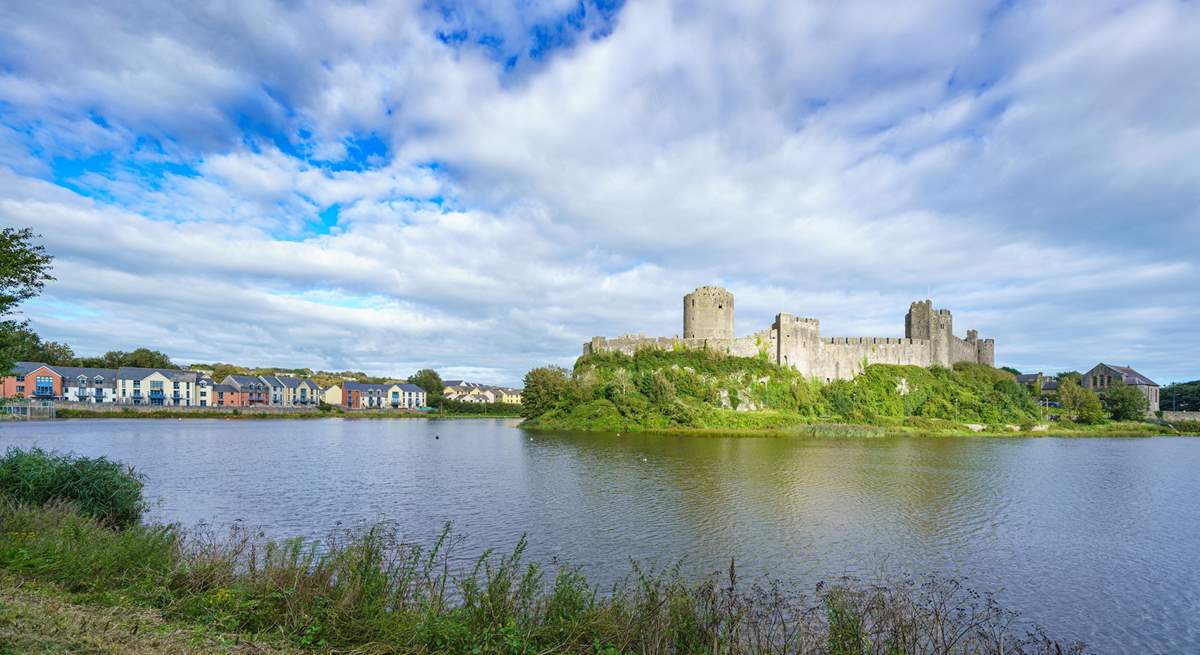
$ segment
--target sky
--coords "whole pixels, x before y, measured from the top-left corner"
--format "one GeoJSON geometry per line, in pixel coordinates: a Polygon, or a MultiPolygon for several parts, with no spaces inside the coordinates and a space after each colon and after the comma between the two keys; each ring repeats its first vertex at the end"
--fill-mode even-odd
{"type": "Polygon", "coordinates": [[[909,302],[927,297],[953,312],[956,332],[995,338],[997,364],[1029,371],[1086,370],[1100,361],[1132,366],[1160,382],[1200,378],[1200,8],[1197,2],[1048,2],[951,0],[902,2],[515,1],[23,3],[0,0],[0,225],[33,228],[54,258],[54,282],[22,309],[43,337],[70,343],[81,356],[147,345],[183,363],[216,361],[401,375],[432,366],[444,376],[513,385],[534,365],[570,365],[592,335],[681,333],[681,296],[702,284],[720,284],[736,294],[738,334],[764,329],[778,311],[819,318],[826,336],[901,336],[909,302]]]}

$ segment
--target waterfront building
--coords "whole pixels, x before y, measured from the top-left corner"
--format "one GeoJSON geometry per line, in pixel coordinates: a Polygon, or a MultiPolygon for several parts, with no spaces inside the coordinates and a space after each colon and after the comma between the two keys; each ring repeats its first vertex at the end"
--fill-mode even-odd
{"type": "Polygon", "coordinates": [[[343,384],[343,400],[344,406],[350,409],[365,409],[384,408],[388,403],[389,392],[394,385],[385,383],[381,384],[373,383],[364,383],[348,381],[343,384]]]}
{"type": "Polygon", "coordinates": [[[42,400],[56,400],[62,396],[62,376],[49,365],[39,362],[15,362],[13,374],[0,379],[0,398],[20,398],[42,400]]]}
{"type": "Polygon", "coordinates": [[[237,387],[227,384],[214,384],[212,387],[212,398],[213,406],[220,407],[241,407],[244,405],[242,397],[242,393],[237,387]]]}
{"type": "Polygon", "coordinates": [[[229,375],[220,383],[232,386],[240,392],[242,400],[244,406],[264,405],[269,403],[268,386],[260,377],[248,375],[229,375]]]}
{"type": "Polygon", "coordinates": [[[343,404],[343,391],[340,385],[335,384],[325,389],[321,393],[321,397],[324,402],[329,405],[339,406],[343,404]]]}
{"type": "Polygon", "coordinates": [[[418,409],[426,406],[426,392],[420,387],[414,384],[406,383],[393,385],[389,391],[391,406],[395,408],[412,409],[418,409]]]}
{"type": "Polygon", "coordinates": [[[116,373],[116,392],[115,399],[118,404],[166,406],[199,406],[199,389],[202,376],[199,372],[174,369],[160,369],[129,367],[120,367],[116,373]]]}
{"type": "Polygon", "coordinates": [[[1128,366],[1117,366],[1100,363],[1083,375],[1082,385],[1098,393],[1102,393],[1116,384],[1121,383],[1137,388],[1147,398],[1149,407],[1148,412],[1152,414],[1160,410],[1159,395],[1159,385],[1147,377],[1128,366]]]}
{"type": "Polygon", "coordinates": [[[100,368],[60,367],[52,367],[62,378],[62,399],[69,402],[91,403],[96,404],[115,402],[117,370],[100,368]]]}

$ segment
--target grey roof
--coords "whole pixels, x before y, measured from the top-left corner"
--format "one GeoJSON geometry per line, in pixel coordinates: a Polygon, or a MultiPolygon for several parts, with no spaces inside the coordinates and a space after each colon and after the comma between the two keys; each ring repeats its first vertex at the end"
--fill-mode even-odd
{"type": "Polygon", "coordinates": [[[1136,371],[1130,367],[1115,366],[1102,363],[1100,364],[1116,371],[1122,376],[1122,381],[1126,384],[1134,385],[1159,386],[1158,384],[1136,371]]]}
{"type": "Polygon", "coordinates": [[[409,383],[398,384],[401,390],[409,392],[414,392],[425,393],[424,389],[417,385],[409,383]]]}
{"type": "Polygon", "coordinates": [[[173,382],[197,382],[202,375],[195,371],[190,371],[175,369],[165,369],[130,367],[122,367],[117,370],[117,379],[143,379],[157,372],[163,375],[173,382]]]}
{"type": "Polygon", "coordinates": [[[351,381],[344,382],[344,391],[371,391],[376,390],[385,391],[396,385],[385,383],[363,383],[351,381]]]}
{"type": "Polygon", "coordinates": [[[55,366],[51,368],[60,374],[65,379],[76,379],[82,375],[92,382],[97,375],[102,378],[105,383],[114,384],[117,374],[117,369],[78,367],[63,367],[55,366]]]}
{"type": "Polygon", "coordinates": [[[1058,389],[1059,381],[1055,378],[1046,378],[1043,383],[1042,390],[1046,392],[1050,391],[1054,391],[1058,389]]]}
{"type": "Polygon", "coordinates": [[[1042,373],[1027,374],[1019,374],[1015,376],[1016,382],[1027,385],[1035,383],[1042,377],[1042,373]]]}
{"type": "Polygon", "coordinates": [[[464,386],[462,385],[466,384],[464,380],[445,380],[443,383],[444,386],[455,387],[464,386]]]}
{"type": "Polygon", "coordinates": [[[222,384],[216,384],[212,387],[214,391],[223,392],[234,393],[238,392],[238,389],[232,385],[222,384]]]}
{"type": "Polygon", "coordinates": [[[43,367],[54,369],[48,365],[42,362],[35,362],[22,361],[14,363],[14,374],[24,375],[29,373],[38,368],[43,367]]]}
{"type": "Polygon", "coordinates": [[[303,381],[299,378],[284,376],[275,376],[275,379],[279,381],[284,387],[295,389],[300,387],[303,381]]]}
{"type": "Polygon", "coordinates": [[[258,384],[264,384],[262,380],[256,376],[246,375],[228,375],[224,380],[233,380],[237,385],[258,384]]]}

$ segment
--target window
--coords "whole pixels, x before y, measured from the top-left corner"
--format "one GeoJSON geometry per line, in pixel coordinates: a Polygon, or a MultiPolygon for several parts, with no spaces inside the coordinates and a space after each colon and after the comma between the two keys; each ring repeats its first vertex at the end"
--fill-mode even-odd
{"type": "Polygon", "coordinates": [[[15,377],[17,382],[21,382],[25,381],[25,377],[23,374],[19,374],[15,377]]]}

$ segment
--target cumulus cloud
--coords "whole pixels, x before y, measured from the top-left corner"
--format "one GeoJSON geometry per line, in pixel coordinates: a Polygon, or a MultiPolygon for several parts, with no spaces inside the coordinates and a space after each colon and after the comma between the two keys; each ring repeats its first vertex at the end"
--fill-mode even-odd
{"type": "Polygon", "coordinates": [[[1083,368],[1110,358],[1167,381],[1195,375],[1197,246],[1200,242],[1200,83],[1189,67],[1200,57],[1200,8],[1179,2],[918,2],[882,8],[876,3],[687,3],[653,0],[629,4],[540,2],[515,11],[480,3],[283,4],[265,1],[224,5],[0,8],[11,36],[0,43],[0,222],[36,227],[58,258],[58,279],[28,311],[39,329],[86,352],[145,344],[170,350],[179,359],[363,369],[394,374],[429,365],[500,382],[517,382],[525,369],[545,362],[568,363],[593,334],[679,332],[678,297],[699,284],[722,283],[738,294],[739,331],[759,330],[777,310],[817,316],[828,334],[899,335],[908,301],[928,294],[955,311],[956,325],[996,337],[999,363],[1030,369],[1083,368]]]}

